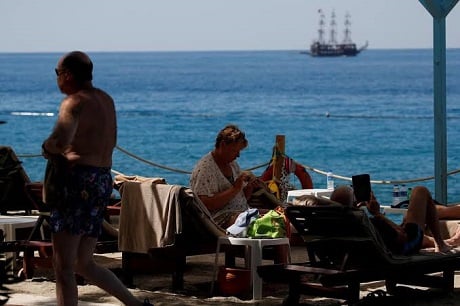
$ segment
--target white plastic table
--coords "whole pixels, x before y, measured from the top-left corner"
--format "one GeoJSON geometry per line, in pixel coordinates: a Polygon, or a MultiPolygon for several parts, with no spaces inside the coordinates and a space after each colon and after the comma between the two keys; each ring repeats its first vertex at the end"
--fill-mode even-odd
{"type": "Polygon", "coordinates": [[[6,241],[16,240],[16,229],[23,228],[27,228],[34,227],[37,220],[39,216],[6,216],[2,215],[0,218],[0,229],[4,230],[5,236],[6,241]]]}
{"type": "MultiPolygon", "coordinates": [[[[0,229],[2,229],[5,235],[5,241],[12,241],[16,240],[16,229],[25,228],[33,228],[37,222],[38,216],[10,216],[0,215],[0,229]]],[[[12,268],[15,268],[16,262],[16,253],[6,253],[7,259],[13,258],[13,263],[12,268]]]]}
{"type": "MultiPolygon", "coordinates": [[[[220,250],[221,245],[227,244],[228,245],[241,245],[250,247],[250,263],[251,277],[253,288],[253,300],[260,300],[262,297],[262,280],[257,272],[257,267],[262,265],[262,254],[263,248],[267,246],[284,245],[288,245],[288,259],[290,262],[290,247],[288,238],[263,239],[241,238],[229,237],[223,236],[225,237],[219,237],[217,245],[211,291],[212,294],[213,289],[213,285],[216,279],[216,275],[218,266],[218,258],[220,250]]],[[[246,262],[248,262],[248,258],[245,258],[246,262]]]]}

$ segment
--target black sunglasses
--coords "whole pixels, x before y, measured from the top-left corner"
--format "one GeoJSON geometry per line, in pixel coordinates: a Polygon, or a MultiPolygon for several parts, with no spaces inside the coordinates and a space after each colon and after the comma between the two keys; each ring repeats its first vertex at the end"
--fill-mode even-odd
{"type": "Polygon", "coordinates": [[[56,76],[59,76],[67,71],[66,69],[62,69],[60,70],[56,68],[55,69],[56,76]]]}

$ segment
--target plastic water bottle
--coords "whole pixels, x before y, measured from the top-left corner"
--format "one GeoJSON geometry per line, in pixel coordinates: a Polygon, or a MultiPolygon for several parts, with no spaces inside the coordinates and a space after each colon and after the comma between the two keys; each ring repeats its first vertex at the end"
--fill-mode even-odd
{"type": "Polygon", "coordinates": [[[393,186],[392,199],[393,197],[392,206],[397,206],[395,205],[399,204],[400,190],[399,185],[396,184],[393,186]]]}
{"type": "Polygon", "coordinates": [[[327,189],[330,190],[334,190],[334,181],[333,174],[330,170],[327,174],[327,189]]]}
{"type": "Polygon", "coordinates": [[[412,189],[413,188],[409,187],[407,193],[407,199],[410,200],[411,194],[412,193],[412,189]]]}
{"type": "Polygon", "coordinates": [[[405,184],[402,184],[400,187],[399,195],[400,199],[399,202],[406,201],[408,199],[407,192],[407,188],[405,184]]]}

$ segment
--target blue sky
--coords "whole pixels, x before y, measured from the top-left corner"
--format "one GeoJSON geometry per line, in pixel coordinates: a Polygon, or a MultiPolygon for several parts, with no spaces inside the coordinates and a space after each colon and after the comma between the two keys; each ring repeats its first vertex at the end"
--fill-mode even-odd
{"type": "MultiPolygon", "coordinates": [[[[85,51],[166,51],[189,50],[298,50],[305,49],[317,35],[319,17],[318,10],[322,9],[328,17],[335,10],[340,38],[342,37],[344,14],[351,13],[352,40],[359,46],[369,41],[369,48],[377,49],[398,48],[432,48],[433,19],[418,0],[80,0],[76,1],[62,0],[0,0],[0,52],[59,52],[77,49],[85,51]]],[[[448,48],[460,48],[460,4],[456,5],[446,19],[446,40],[448,48]]]]}

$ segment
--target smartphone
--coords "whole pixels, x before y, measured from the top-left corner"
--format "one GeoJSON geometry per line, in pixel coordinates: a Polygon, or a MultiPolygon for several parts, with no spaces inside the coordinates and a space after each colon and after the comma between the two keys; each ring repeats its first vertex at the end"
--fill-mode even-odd
{"type": "Polygon", "coordinates": [[[352,176],[352,185],[354,192],[357,203],[370,200],[371,190],[370,174],[361,174],[359,175],[352,176]]]}

